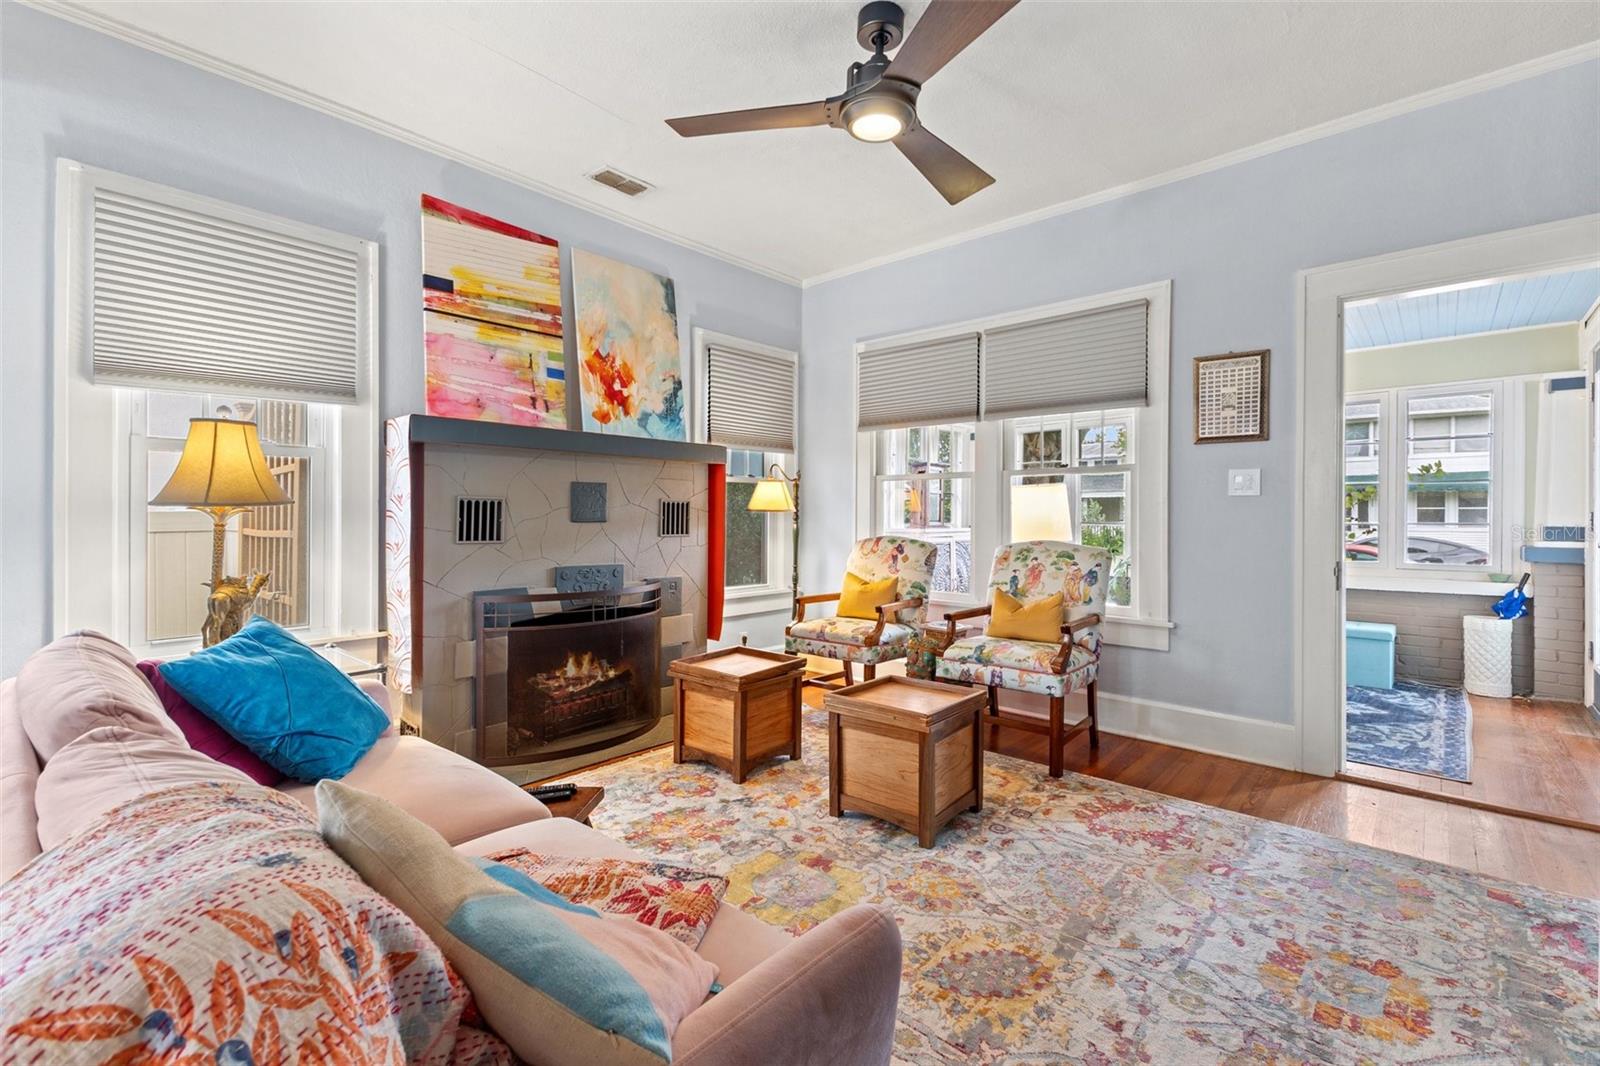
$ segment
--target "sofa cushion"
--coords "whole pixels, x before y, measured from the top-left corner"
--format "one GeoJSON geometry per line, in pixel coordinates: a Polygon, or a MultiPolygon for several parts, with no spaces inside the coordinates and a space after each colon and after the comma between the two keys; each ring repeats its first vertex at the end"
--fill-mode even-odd
{"type": "MultiPolygon", "coordinates": [[[[601,832],[567,818],[553,818],[516,826],[459,844],[455,850],[464,855],[483,856],[520,848],[552,855],[638,859],[647,857],[601,832]]],[[[700,955],[717,967],[719,980],[726,986],[794,943],[795,938],[781,928],[767,923],[723,901],[697,950],[700,955]]]]}
{"type": "MultiPolygon", "coordinates": [[[[352,786],[380,796],[428,824],[453,844],[520,823],[549,817],[549,811],[542,803],[488,768],[417,736],[383,735],[342,780],[352,786]]],[[[316,786],[286,782],[280,788],[315,812],[316,808],[316,786]]]]}
{"type": "Polygon", "coordinates": [[[152,689],[136,668],[136,660],[124,646],[97,632],[87,630],[61,637],[26,659],[17,676],[17,700],[24,728],[42,764],[48,761],[60,748],[82,734],[100,726],[119,725],[134,731],[175,737],[182,743],[182,734],[166,714],[152,689]]]}
{"type": "Polygon", "coordinates": [[[493,877],[450,849],[438,833],[377,796],[328,779],[318,785],[319,820],[325,840],[375,888],[402,907],[440,945],[472,989],[480,1011],[519,1056],[537,1064],[639,1063],[655,1066],[671,1059],[670,1041],[677,1024],[705,999],[715,978],[715,969],[673,938],[631,922],[611,920],[563,900],[507,867],[498,867],[493,877]]]}
{"type": "Polygon", "coordinates": [[[58,750],[44,767],[37,782],[36,801],[38,812],[37,836],[46,851],[84,830],[96,825],[108,812],[143,795],[174,786],[211,782],[249,783],[248,776],[191,748],[180,738],[151,734],[113,725],[90,730],[58,750]]]}
{"type": "Polygon", "coordinates": [[[162,663],[160,673],[185,699],[285,776],[308,782],[344,776],[390,725],[389,716],[336,666],[271,621],[258,615],[229,639],[187,657],[162,663]]]}
{"type": "Polygon", "coordinates": [[[17,704],[15,678],[0,680],[0,882],[10,877],[40,853],[37,831],[36,790],[40,766],[22,722],[17,704]]]}
{"type": "Polygon", "coordinates": [[[509,1058],[501,1041],[463,1022],[472,1014],[470,992],[433,942],[401,910],[369,887],[325,845],[304,807],[249,780],[164,790],[125,805],[0,886],[0,1003],[4,1003],[0,1060],[33,1063],[344,1062],[489,1063],[509,1058]]]}
{"type": "Polygon", "coordinates": [[[263,761],[190,703],[168,683],[159,670],[160,662],[153,660],[142,660],[136,667],[150,684],[168,716],[180,730],[191,747],[214,760],[236,769],[260,784],[272,786],[283,780],[283,774],[263,761]]]}

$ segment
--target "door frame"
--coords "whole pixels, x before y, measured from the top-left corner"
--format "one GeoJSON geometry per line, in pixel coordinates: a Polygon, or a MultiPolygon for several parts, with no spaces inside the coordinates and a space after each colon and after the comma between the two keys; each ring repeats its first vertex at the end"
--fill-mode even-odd
{"type": "Polygon", "coordinates": [[[1585,372],[1587,390],[1586,505],[1587,523],[1584,538],[1585,625],[1584,704],[1592,710],[1596,705],[1596,676],[1595,643],[1600,630],[1600,592],[1597,588],[1596,552],[1600,549],[1600,542],[1597,538],[1595,513],[1600,492],[1600,457],[1597,453],[1597,387],[1600,377],[1600,298],[1581,318],[1578,339],[1580,363],[1585,372]]]}
{"type": "Polygon", "coordinates": [[[1296,277],[1296,329],[1300,371],[1296,383],[1296,513],[1299,521],[1294,554],[1294,719],[1299,741],[1301,770],[1327,777],[1342,771],[1344,763],[1343,695],[1344,687],[1342,508],[1343,307],[1349,301],[1420,291],[1485,278],[1557,271],[1600,263],[1600,213],[1299,271],[1296,277]]]}

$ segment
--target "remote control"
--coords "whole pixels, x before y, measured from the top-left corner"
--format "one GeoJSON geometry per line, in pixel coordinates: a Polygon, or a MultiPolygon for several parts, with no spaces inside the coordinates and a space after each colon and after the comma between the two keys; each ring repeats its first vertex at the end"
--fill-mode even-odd
{"type": "Polygon", "coordinates": [[[570,783],[559,783],[536,786],[525,786],[524,791],[536,798],[542,800],[564,800],[572,798],[577,793],[577,785],[570,783]]]}

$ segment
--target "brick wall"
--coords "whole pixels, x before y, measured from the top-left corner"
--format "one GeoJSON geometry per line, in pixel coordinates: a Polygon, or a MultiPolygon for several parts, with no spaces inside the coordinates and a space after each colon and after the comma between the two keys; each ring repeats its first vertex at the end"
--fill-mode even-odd
{"type": "MultiPolygon", "coordinates": [[[[1488,614],[1496,597],[1351,589],[1346,593],[1346,617],[1350,620],[1388,623],[1397,626],[1396,653],[1396,677],[1439,684],[1461,685],[1463,678],[1462,616],[1469,614],[1488,614]]],[[[1527,694],[1536,690],[1535,665],[1535,620],[1539,604],[1531,604],[1529,614],[1513,623],[1513,693],[1527,694]]],[[[1581,571],[1579,567],[1578,622],[1581,642],[1581,571]]],[[[1582,660],[1580,643],[1577,673],[1580,697],[1582,660]]],[[[1565,665],[1558,660],[1549,660],[1551,666],[1565,665]]],[[[1539,580],[1536,566],[1534,584],[1539,580]]]]}
{"type": "Polygon", "coordinates": [[[1582,564],[1533,563],[1531,588],[1537,597],[1534,630],[1533,692],[1536,696],[1560,700],[1581,701],[1583,697],[1584,643],[1584,577],[1582,564]]]}

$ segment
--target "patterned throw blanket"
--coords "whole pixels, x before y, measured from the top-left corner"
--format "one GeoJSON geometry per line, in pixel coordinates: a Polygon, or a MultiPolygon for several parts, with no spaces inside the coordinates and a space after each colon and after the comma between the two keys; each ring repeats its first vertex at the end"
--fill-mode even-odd
{"type": "Polygon", "coordinates": [[[164,1062],[284,1064],[308,1061],[363,1063],[504,1063],[511,1057],[500,1040],[477,1027],[470,992],[431,940],[401,910],[369,887],[322,842],[312,816],[294,800],[258,785],[218,784],[185,786],[145,796],[112,812],[99,827],[44,855],[0,887],[0,1062],[164,1062]]]}

